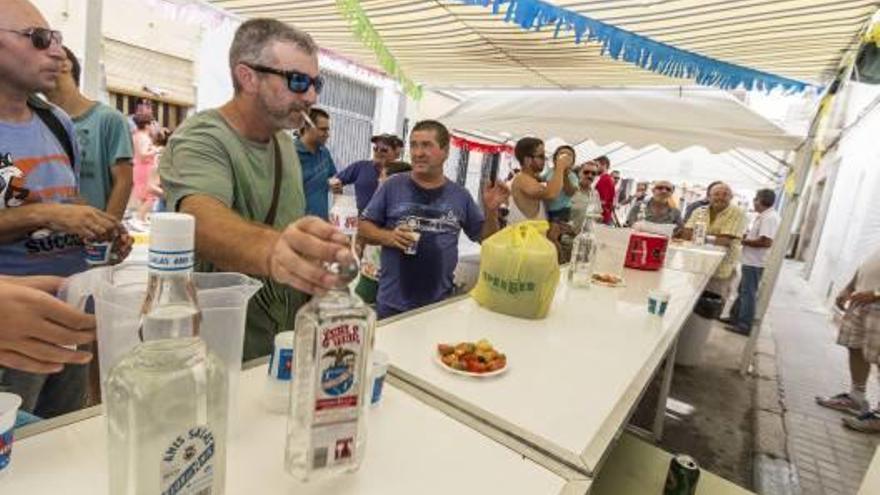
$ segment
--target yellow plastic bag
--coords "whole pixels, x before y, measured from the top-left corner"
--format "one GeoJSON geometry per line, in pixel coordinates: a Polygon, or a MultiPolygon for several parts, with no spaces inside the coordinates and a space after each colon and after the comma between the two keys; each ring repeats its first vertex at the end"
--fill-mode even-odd
{"type": "Polygon", "coordinates": [[[544,318],[547,314],[555,293],[560,274],[555,246],[545,237],[549,224],[545,221],[527,221],[505,228],[482,242],[481,251],[480,274],[476,287],[471,291],[471,296],[481,305],[493,311],[518,317],[536,319],[544,318]]]}

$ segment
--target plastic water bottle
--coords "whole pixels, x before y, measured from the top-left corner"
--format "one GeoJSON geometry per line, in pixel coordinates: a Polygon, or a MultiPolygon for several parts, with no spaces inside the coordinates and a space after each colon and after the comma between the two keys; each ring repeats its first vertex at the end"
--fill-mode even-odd
{"type": "Polygon", "coordinates": [[[591,285],[591,281],[593,266],[596,254],[597,244],[596,238],[593,229],[593,218],[588,213],[585,217],[580,233],[574,238],[568,276],[570,285],[581,288],[587,288],[591,285]]]}
{"type": "Polygon", "coordinates": [[[339,274],[339,284],[324,295],[316,297],[298,311],[295,324],[294,371],[291,386],[291,406],[289,410],[285,465],[288,472],[303,481],[323,478],[357,470],[362,462],[366,440],[366,418],[371,400],[369,383],[375,314],[360,298],[350,292],[349,284],[358,274],[357,264],[337,265],[330,267],[339,274]]]}
{"type": "Polygon", "coordinates": [[[706,239],[708,227],[707,210],[706,208],[699,208],[694,212],[695,218],[693,229],[693,241],[695,245],[701,246],[706,244],[706,239]]]}

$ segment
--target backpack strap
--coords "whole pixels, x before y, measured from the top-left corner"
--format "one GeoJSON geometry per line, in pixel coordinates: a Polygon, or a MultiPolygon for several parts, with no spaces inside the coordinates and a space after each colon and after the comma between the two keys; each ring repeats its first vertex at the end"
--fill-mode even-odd
{"type": "Polygon", "coordinates": [[[27,103],[29,108],[34,112],[52,133],[64,150],[69,159],[70,167],[75,167],[74,149],[71,137],[61,120],[54,114],[50,106],[35,96],[30,96],[27,103]]]}

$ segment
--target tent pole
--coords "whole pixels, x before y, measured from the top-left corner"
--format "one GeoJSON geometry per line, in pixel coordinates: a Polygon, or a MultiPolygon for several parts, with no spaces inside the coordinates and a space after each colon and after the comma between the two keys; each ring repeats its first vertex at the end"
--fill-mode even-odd
{"type": "Polygon", "coordinates": [[[87,0],[86,5],[86,19],[83,60],[83,79],[81,83],[84,95],[99,102],[105,100],[100,93],[102,75],[101,62],[103,31],[102,26],[103,0],[87,0]]]}
{"type": "Polygon", "coordinates": [[[780,225],[770,251],[765,269],[763,273],[757,297],[756,314],[752,324],[750,335],[742,355],[740,365],[740,373],[746,376],[753,361],[757,341],[765,319],[771,297],[776,286],[791,236],[791,230],[799,207],[800,199],[805,189],[811,162],[813,147],[813,126],[811,126],[811,132],[807,139],[797,151],[793,160],[794,169],[793,176],[795,186],[792,192],[788,194],[782,212],[780,225]]]}

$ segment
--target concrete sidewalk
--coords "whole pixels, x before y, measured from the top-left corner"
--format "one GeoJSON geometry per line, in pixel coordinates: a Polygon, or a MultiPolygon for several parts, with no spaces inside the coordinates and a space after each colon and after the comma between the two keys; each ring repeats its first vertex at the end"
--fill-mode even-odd
{"type": "MultiPolygon", "coordinates": [[[[834,343],[837,330],[823,301],[812,292],[801,275],[802,263],[786,262],[770,306],[768,321],[771,326],[775,347],[779,382],[783,397],[784,409],[783,413],[788,454],[794,465],[801,494],[847,495],[856,493],[876,448],[880,443],[880,435],[871,435],[854,432],[842,427],[841,420],[843,414],[820,407],[815,402],[815,395],[832,395],[850,389],[846,350],[834,343]]],[[[873,371],[868,386],[868,393],[873,407],[877,399],[878,380],[873,371]]]]}

